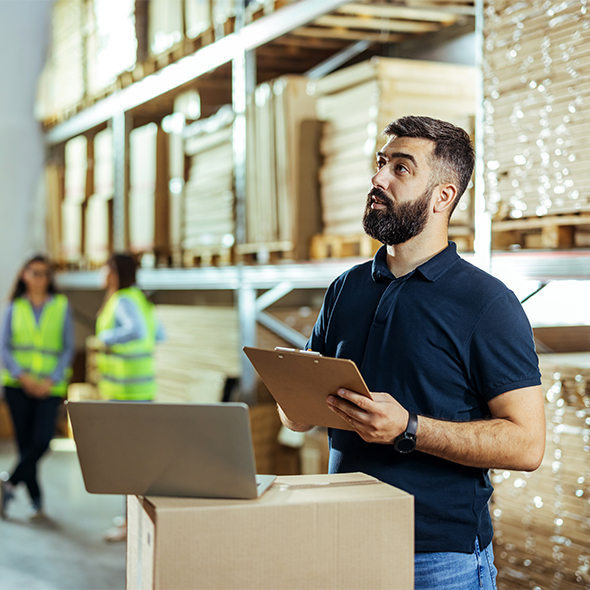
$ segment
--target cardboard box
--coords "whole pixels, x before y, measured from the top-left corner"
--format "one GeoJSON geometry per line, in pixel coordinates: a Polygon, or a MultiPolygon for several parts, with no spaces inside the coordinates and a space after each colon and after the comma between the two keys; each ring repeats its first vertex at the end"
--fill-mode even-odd
{"type": "Polygon", "coordinates": [[[349,474],[279,477],[270,489],[257,500],[218,500],[128,496],[127,589],[290,589],[372,589],[407,590],[413,588],[414,535],[413,528],[413,496],[364,474],[349,474]]]}

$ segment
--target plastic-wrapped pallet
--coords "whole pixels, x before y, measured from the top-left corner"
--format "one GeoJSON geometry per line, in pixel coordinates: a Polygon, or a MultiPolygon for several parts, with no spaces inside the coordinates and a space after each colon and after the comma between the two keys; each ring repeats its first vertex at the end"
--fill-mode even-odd
{"type": "Polygon", "coordinates": [[[319,230],[319,199],[317,193],[317,175],[319,135],[319,124],[317,120],[315,98],[307,93],[308,78],[301,76],[284,76],[269,83],[260,84],[247,111],[248,134],[247,165],[247,245],[239,247],[242,252],[278,251],[289,252],[296,259],[307,258],[310,237],[319,230]]]}
{"type": "Polygon", "coordinates": [[[212,11],[211,0],[185,0],[185,24],[186,36],[192,39],[196,38],[203,33],[212,27],[212,11]]]}
{"type": "Polygon", "coordinates": [[[112,239],[112,201],[114,189],[114,178],[113,139],[111,130],[107,128],[94,136],[94,194],[89,198],[86,210],[85,238],[86,246],[86,257],[89,263],[94,266],[104,264],[108,258],[112,239]]]}
{"type": "Polygon", "coordinates": [[[129,202],[129,233],[131,251],[138,253],[168,254],[168,209],[167,136],[157,124],[151,123],[130,132],[130,179],[129,202]]]}
{"type": "MultiPolygon", "coordinates": [[[[324,162],[320,174],[324,233],[339,235],[363,234],[362,217],[371,179],[375,170],[375,153],[386,141],[380,135],[389,122],[406,115],[424,115],[449,121],[472,133],[476,103],[476,71],[473,67],[422,61],[387,58],[375,58],[342,70],[315,82],[319,118],[325,122],[321,146],[324,162]]],[[[471,224],[470,194],[465,194],[455,212],[451,223],[471,224]]]]}
{"type": "Polygon", "coordinates": [[[88,56],[87,67],[88,91],[91,95],[95,95],[117,80],[118,75],[127,70],[131,70],[135,66],[137,53],[137,43],[135,23],[135,0],[93,0],[89,15],[87,47],[88,56]]]}
{"type": "Polygon", "coordinates": [[[83,217],[83,207],[86,200],[87,188],[88,157],[88,146],[87,137],[79,136],[68,141],[65,146],[65,196],[62,206],[62,239],[61,243],[62,249],[62,261],[69,263],[78,263],[82,255],[83,217]]]}
{"type": "Polygon", "coordinates": [[[205,251],[208,255],[221,253],[232,247],[235,238],[234,189],[232,142],[232,126],[234,115],[231,107],[223,107],[215,116],[195,123],[186,129],[185,152],[191,159],[188,180],[184,188],[185,199],[184,210],[185,216],[183,249],[200,257],[205,251]]]}
{"type": "Polygon", "coordinates": [[[183,20],[183,4],[182,0],[150,0],[149,5],[149,12],[148,31],[150,52],[154,55],[160,54],[171,48],[182,40],[184,27],[183,20]]]}

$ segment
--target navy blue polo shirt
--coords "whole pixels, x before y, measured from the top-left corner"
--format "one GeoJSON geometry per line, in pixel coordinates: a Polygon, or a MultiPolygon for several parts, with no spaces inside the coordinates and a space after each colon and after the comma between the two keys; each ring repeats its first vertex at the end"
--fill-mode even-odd
{"type": "MultiPolygon", "coordinates": [[[[396,279],[388,269],[386,248],[382,247],[371,261],[354,267],[337,278],[329,288],[308,345],[323,355],[351,359],[357,364],[370,390],[390,393],[407,410],[438,419],[453,421],[481,420],[490,417],[487,401],[504,392],[540,384],[540,374],[530,324],[516,296],[500,281],[460,258],[452,241],[447,248],[407,275],[396,279]]],[[[493,489],[486,469],[467,467],[420,452],[401,455],[392,446],[365,442],[354,432],[330,429],[330,473],[362,471],[415,495],[415,552],[474,552],[476,536],[484,548],[490,543],[493,534],[488,504],[493,489]]]]}

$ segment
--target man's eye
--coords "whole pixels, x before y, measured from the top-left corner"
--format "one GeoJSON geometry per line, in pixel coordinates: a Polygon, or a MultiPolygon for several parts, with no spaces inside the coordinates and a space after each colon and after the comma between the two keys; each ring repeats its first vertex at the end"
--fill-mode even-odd
{"type": "Polygon", "coordinates": [[[408,172],[408,171],[407,167],[402,164],[398,164],[396,167],[396,170],[403,172],[408,172]]]}
{"type": "Polygon", "coordinates": [[[386,163],[382,160],[378,160],[376,164],[376,167],[379,171],[385,164],[386,163]]]}

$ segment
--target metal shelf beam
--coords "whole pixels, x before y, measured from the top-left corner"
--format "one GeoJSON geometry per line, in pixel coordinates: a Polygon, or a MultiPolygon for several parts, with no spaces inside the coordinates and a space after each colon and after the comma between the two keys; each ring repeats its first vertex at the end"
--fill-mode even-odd
{"type": "Polygon", "coordinates": [[[149,102],[158,97],[183,86],[233,60],[245,51],[249,51],[268,43],[350,2],[350,0],[299,0],[272,13],[215,42],[145,78],[105,98],[48,131],[45,136],[46,143],[50,145],[58,144],[107,122],[120,113],[131,110],[149,102]]]}
{"type": "MultiPolygon", "coordinates": [[[[348,269],[364,260],[355,258],[324,262],[305,262],[277,265],[220,267],[181,269],[141,269],[138,274],[138,285],[145,290],[237,290],[241,287],[256,289],[270,289],[281,283],[289,283],[293,289],[327,288],[332,280],[348,269]]],[[[551,280],[580,279],[590,280],[590,250],[549,251],[494,252],[492,256],[492,275],[502,278],[516,276],[527,279],[544,281],[551,280]]],[[[57,281],[59,288],[66,290],[100,290],[100,275],[98,271],[58,272],[57,281]]],[[[473,255],[464,253],[463,258],[473,262],[473,255]]]]}

